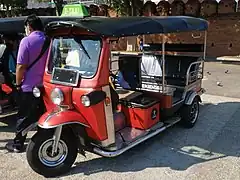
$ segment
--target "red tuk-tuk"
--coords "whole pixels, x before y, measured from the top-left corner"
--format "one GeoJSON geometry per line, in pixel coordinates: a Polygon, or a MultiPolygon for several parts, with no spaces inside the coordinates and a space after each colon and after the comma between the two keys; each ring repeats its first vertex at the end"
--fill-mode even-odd
{"type": "Polygon", "coordinates": [[[204,61],[206,53],[206,43],[208,22],[202,19],[184,16],[170,16],[168,17],[126,17],[110,18],[96,17],[78,18],[72,21],[59,21],[49,23],[46,27],[46,33],[52,38],[45,72],[43,85],[34,88],[34,96],[43,97],[47,111],[38,121],[38,130],[31,139],[27,148],[27,159],[30,166],[35,172],[48,177],[56,176],[69,171],[79,152],[83,155],[86,150],[105,157],[114,157],[119,155],[179,122],[187,128],[193,127],[198,119],[200,96],[205,90],[201,87],[203,75],[204,61]],[[143,48],[143,52],[111,52],[111,40],[121,37],[135,36],[148,34],[162,34],[163,40],[160,45],[156,44],[149,44],[143,48]],[[169,33],[188,32],[193,31],[204,31],[204,44],[167,44],[164,34],[169,33]],[[202,53],[202,57],[182,53],[181,55],[167,55],[165,51],[198,52],[202,53]]]}

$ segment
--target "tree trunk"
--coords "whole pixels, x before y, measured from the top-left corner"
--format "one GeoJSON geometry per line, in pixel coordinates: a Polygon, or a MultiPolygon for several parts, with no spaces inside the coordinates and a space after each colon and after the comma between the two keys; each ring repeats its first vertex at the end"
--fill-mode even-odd
{"type": "Polygon", "coordinates": [[[126,11],[125,11],[127,16],[131,16],[131,2],[130,1],[132,0],[124,0],[124,3],[125,7],[124,7],[126,11]]]}
{"type": "Polygon", "coordinates": [[[59,16],[61,15],[63,7],[63,0],[54,0],[54,1],[56,8],[56,15],[59,16]]]}

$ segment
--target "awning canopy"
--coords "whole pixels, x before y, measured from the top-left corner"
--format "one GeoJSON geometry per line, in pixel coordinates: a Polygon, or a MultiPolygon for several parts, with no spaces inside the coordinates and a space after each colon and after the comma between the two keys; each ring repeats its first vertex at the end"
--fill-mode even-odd
{"type": "MultiPolygon", "coordinates": [[[[0,34],[4,34],[19,33],[24,33],[25,31],[24,26],[24,22],[27,17],[23,16],[21,17],[14,17],[4,18],[0,18],[0,34]]],[[[49,16],[40,16],[41,19],[44,25],[46,25],[50,22],[54,21],[58,21],[62,20],[71,21],[77,18],[75,17],[67,17],[49,16]]]]}
{"type": "Polygon", "coordinates": [[[153,16],[149,17],[133,16],[128,17],[117,17],[113,18],[99,17],[90,17],[82,19],[77,19],[73,21],[66,21],[52,22],[46,27],[46,31],[50,32],[56,28],[61,27],[71,28],[73,27],[86,30],[92,32],[101,36],[110,37],[119,37],[134,36],[148,34],[174,33],[180,32],[199,31],[203,31],[208,29],[208,22],[204,19],[185,16],[153,16]]]}

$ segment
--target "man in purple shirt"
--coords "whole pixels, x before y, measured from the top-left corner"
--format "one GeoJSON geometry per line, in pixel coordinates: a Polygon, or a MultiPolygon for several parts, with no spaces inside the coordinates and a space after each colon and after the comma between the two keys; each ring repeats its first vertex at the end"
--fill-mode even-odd
{"type": "Polygon", "coordinates": [[[26,135],[21,134],[29,126],[37,121],[36,116],[39,113],[37,109],[39,101],[39,99],[35,98],[32,93],[34,86],[42,84],[44,71],[45,69],[45,65],[47,57],[47,51],[43,54],[39,60],[29,69],[28,69],[31,64],[36,60],[41,53],[45,39],[45,36],[43,30],[43,25],[39,17],[33,15],[29,15],[25,22],[25,29],[27,37],[25,37],[21,40],[20,44],[17,58],[16,77],[16,86],[20,96],[19,101],[19,105],[18,120],[16,130],[16,136],[13,141],[8,143],[5,147],[10,151],[15,152],[19,152],[23,150],[24,143],[26,139],[26,135]]]}

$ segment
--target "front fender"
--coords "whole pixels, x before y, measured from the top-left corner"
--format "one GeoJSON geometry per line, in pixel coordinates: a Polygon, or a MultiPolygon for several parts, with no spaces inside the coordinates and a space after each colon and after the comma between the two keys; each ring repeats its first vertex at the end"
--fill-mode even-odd
{"type": "Polygon", "coordinates": [[[47,112],[41,116],[41,117],[38,122],[38,126],[42,128],[47,129],[54,128],[61,125],[74,124],[81,124],[81,125],[86,127],[90,127],[88,123],[84,117],[81,114],[71,110],[60,110],[54,111],[54,109],[51,113],[47,112]]]}

